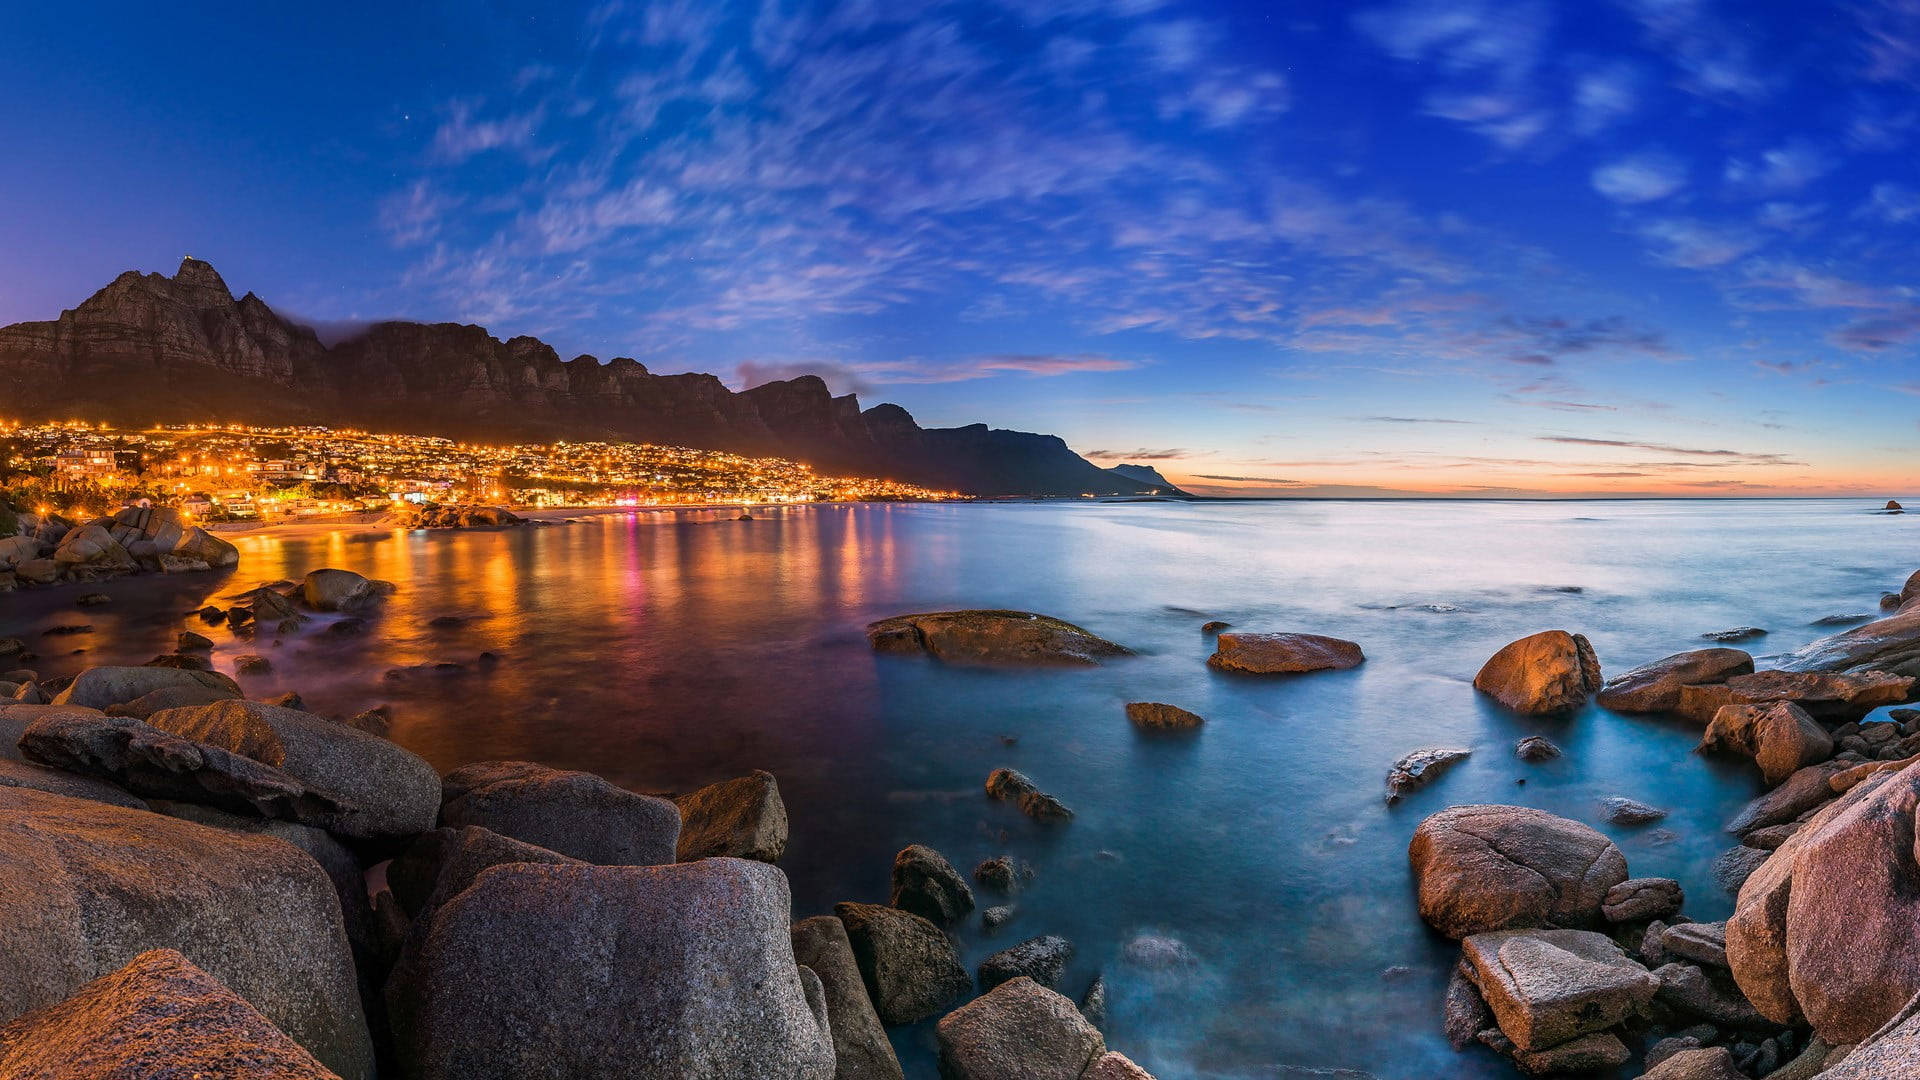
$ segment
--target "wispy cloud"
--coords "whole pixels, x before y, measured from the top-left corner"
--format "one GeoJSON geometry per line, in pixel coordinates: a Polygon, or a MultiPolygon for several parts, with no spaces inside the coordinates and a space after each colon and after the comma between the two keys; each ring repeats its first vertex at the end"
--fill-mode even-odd
{"type": "Polygon", "coordinates": [[[1592,184],[1597,192],[1617,202],[1631,204],[1648,203],[1669,197],[1685,187],[1687,179],[1687,165],[1676,156],[1657,151],[1647,151],[1598,167],[1592,175],[1592,184]]]}

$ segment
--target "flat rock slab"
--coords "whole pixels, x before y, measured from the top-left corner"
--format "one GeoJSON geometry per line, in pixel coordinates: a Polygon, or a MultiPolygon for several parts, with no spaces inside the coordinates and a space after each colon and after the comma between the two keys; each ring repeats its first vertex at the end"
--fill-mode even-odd
{"type": "Polygon", "coordinates": [[[1613,1026],[1650,1002],[1658,988],[1658,980],[1604,935],[1585,931],[1549,929],[1493,932],[1468,936],[1462,945],[1475,980],[1505,1035],[1522,1051],[1540,1051],[1613,1026]]]}
{"type": "Polygon", "coordinates": [[[626,791],[591,773],[553,769],[527,761],[494,761],[468,765],[448,774],[442,781],[441,823],[448,826],[474,825],[587,862],[603,865],[658,865],[676,862],[681,813],[672,801],[626,791]]]}
{"type": "Polygon", "coordinates": [[[1838,672],[1853,673],[1881,671],[1906,676],[1920,676],[1920,605],[1913,602],[1919,597],[1909,579],[1901,609],[1891,616],[1814,642],[1780,659],[1777,665],[1784,670],[1806,672],[1838,672]]]}
{"type": "Polygon", "coordinates": [[[1711,648],[1680,653],[1631,670],[1606,682],[1598,694],[1597,701],[1601,706],[1618,712],[1643,713],[1673,711],[1679,704],[1683,685],[1723,682],[1730,677],[1754,672],[1753,658],[1744,651],[1727,648],[1711,648]]]}
{"type": "Polygon", "coordinates": [[[1386,798],[1389,803],[1395,802],[1405,795],[1431,782],[1453,765],[1471,756],[1471,749],[1460,747],[1429,747],[1412,751],[1398,759],[1389,771],[1386,782],[1386,798]]]}
{"type": "Polygon", "coordinates": [[[1494,654],[1476,675],[1473,686],[1511,710],[1529,715],[1555,715],[1578,709],[1601,685],[1601,667],[1586,637],[1560,630],[1549,630],[1510,643],[1494,654]]]}
{"type": "Polygon", "coordinates": [[[875,651],[886,653],[924,653],[944,662],[967,665],[1058,666],[1089,666],[1110,658],[1132,655],[1133,651],[1060,619],[1023,611],[982,609],[910,614],[877,621],[867,626],[867,636],[875,651]]]}
{"type": "Polygon", "coordinates": [[[1586,825],[1530,808],[1493,805],[1451,807],[1426,818],[1416,830],[1408,849],[1423,918],[1438,931],[1456,939],[1488,931],[1537,927],[1585,927],[1599,924],[1607,891],[1628,878],[1626,859],[1608,838],[1586,825]]]}
{"type": "Polygon", "coordinates": [[[1609,889],[1603,902],[1602,913],[1608,922],[1621,923],[1668,918],[1680,912],[1684,903],[1684,893],[1679,882],[1669,878],[1634,878],[1620,883],[1609,889]]]}
{"type": "Polygon", "coordinates": [[[1219,670],[1257,674],[1282,674],[1351,669],[1363,663],[1365,658],[1361,647],[1354,642],[1320,635],[1300,633],[1250,633],[1236,632],[1217,635],[1215,653],[1209,657],[1208,665],[1219,670]]]}
{"type": "Polygon", "coordinates": [[[1725,684],[1731,704],[1756,704],[1777,701],[1793,701],[1819,721],[1840,722],[1859,719],[1877,707],[1900,704],[1913,699],[1914,677],[1883,671],[1845,672],[1816,672],[1770,670],[1726,679],[1725,684]]]}
{"type": "Polygon", "coordinates": [[[15,1080],[125,1080],[136,1077],[188,1077],[206,1080],[341,1080],[235,993],[171,948],[143,952],[120,970],[87,983],[65,1001],[18,1018],[0,1030],[0,1074],[15,1080]]]}

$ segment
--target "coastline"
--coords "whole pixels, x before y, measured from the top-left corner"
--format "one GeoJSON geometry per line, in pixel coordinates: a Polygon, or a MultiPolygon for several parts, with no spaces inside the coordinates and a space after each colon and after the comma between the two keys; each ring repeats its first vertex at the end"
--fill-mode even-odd
{"type": "MultiPolygon", "coordinates": [[[[892,501],[878,502],[841,500],[804,503],[776,504],[738,502],[690,505],[629,507],[613,506],[551,508],[505,508],[528,523],[559,524],[569,520],[624,515],[702,514],[777,509],[878,505],[893,505],[892,501]]],[[[348,528],[412,531],[423,528],[388,521],[393,515],[386,511],[363,511],[344,514],[321,515],[291,520],[232,522],[206,526],[207,532],[224,537],[255,536],[300,537],[322,535],[348,528]]]]}

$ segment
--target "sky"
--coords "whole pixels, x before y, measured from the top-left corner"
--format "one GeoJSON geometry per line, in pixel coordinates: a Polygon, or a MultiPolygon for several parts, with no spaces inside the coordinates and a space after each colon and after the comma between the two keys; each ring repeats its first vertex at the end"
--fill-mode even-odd
{"type": "Polygon", "coordinates": [[[869,403],[897,401],[928,426],[972,423],[1053,432],[1098,463],[1142,462],[1197,493],[1261,495],[1904,495],[1920,493],[1920,0],[1387,0],[1383,2],[1000,0],[462,3],[285,5],[24,5],[0,25],[0,323],[54,317],[126,269],[171,271],[184,253],[212,261],[232,286],[336,333],[380,317],[462,321],[544,338],[564,355],[633,356],[656,372],[711,371],[737,387],[808,372],[869,403]]]}

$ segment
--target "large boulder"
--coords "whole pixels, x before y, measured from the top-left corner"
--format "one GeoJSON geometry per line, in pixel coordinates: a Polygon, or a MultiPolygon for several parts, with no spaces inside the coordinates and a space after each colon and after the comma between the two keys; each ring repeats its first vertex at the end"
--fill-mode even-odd
{"type": "Polygon", "coordinates": [[[921,916],[938,925],[951,924],[972,911],[975,905],[973,894],[965,879],[944,856],[932,848],[916,844],[902,849],[896,856],[892,867],[890,904],[895,907],[921,916]]]}
{"type": "Polygon", "coordinates": [[[823,987],[836,1061],[835,1080],[903,1080],[903,1071],[870,999],[843,923],[835,916],[817,916],[795,922],[790,932],[796,961],[816,974],[823,987]]]}
{"type": "Polygon", "coordinates": [[[1770,786],[1781,783],[1799,769],[1825,760],[1832,756],[1834,747],[1831,735],[1804,710],[1792,702],[1781,701],[1763,705],[1727,705],[1717,711],[1700,744],[1700,750],[1725,750],[1752,757],[1761,770],[1764,781],[1770,786]]]}
{"type": "Polygon", "coordinates": [[[1490,932],[1468,936],[1462,945],[1472,978],[1493,1012],[1502,1033],[1523,1051],[1540,1051],[1611,1027],[1645,1007],[1653,998],[1660,983],[1605,935],[1586,931],[1545,929],[1490,932]]]}
{"type": "Polygon", "coordinates": [[[1209,666],[1220,670],[1259,674],[1279,674],[1351,669],[1363,663],[1365,658],[1360,646],[1354,642],[1320,635],[1300,633],[1235,633],[1221,633],[1216,640],[1216,650],[1208,659],[1209,666]]]}
{"type": "Polygon", "coordinates": [[[1065,621],[1028,612],[1005,610],[962,610],[897,616],[869,624],[866,634],[875,651],[889,653],[924,653],[945,662],[972,665],[1094,665],[1107,658],[1131,655],[1131,650],[1065,621]]]}
{"type": "Polygon", "coordinates": [[[739,857],[775,863],[784,853],[789,833],[788,820],[774,775],[757,769],[749,775],[709,785],[675,799],[681,819],[677,850],[679,862],[711,857],[739,857]]]}
{"type": "Polygon", "coordinates": [[[1824,1040],[1835,1045],[1861,1041],[1897,1014],[1920,989],[1920,876],[1915,850],[1915,812],[1920,803],[1920,765],[1868,777],[1815,816],[1746,881],[1727,929],[1727,959],[1744,994],[1764,1014],[1782,1024],[1804,1017],[1824,1040]]]}
{"type": "Polygon", "coordinates": [[[978,971],[980,986],[989,990],[1016,977],[1025,976],[1050,989],[1056,988],[1075,950],[1067,938],[1056,935],[1045,935],[1029,939],[993,954],[981,962],[978,971]]]}
{"type": "Polygon", "coordinates": [[[796,965],[789,936],[787,883],[779,869],[756,861],[720,858],[670,866],[497,865],[439,909],[419,950],[409,998],[394,1010],[396,1046],[409,1074],[424,1080],[700,1080],[763,1076],[827,1080],[835,1074],[834,1051],[818,979],[796,965]]]}
{"type": "Polygon", "coordinates": [[[182,558],[200,561],[212,568],[232,567],[239,563],[239,551],[234,545],[197,527],[187,527],[178,543],[170,554],[182,558]]]}
{"type": "Polygon", "coordinates": [[[1834,1066],[1818,1073],[1820,1080],[1920,1080],[1920,1002],[1908,1007],[1834,1066]]]}
{"type": "Polygon", "coordinates": [[[149,949],[173,948],[237,993],[331,1070],[350,1080],[373,1077],[371,1042],[355,986],[355,972],[333,883],[308,854],[277,838],[229,833],[156,814],[19,789],[0,789],[0,923],[7,928],[7,947],[0,951],[0,1019],[58,1005],[91,980],[113,972],[149,949]]]}
{"type": "Polygon", "coordinates": [[[407,837],[432,829],[439,809],[441,785],[437,772],[424,760],[389,741],[303,711],[244,700],[228,700],[205,705],[162,710],[151,715],[147,722],[157,729],[250,758],[283,771],[314,789],[330,793],[345,809],[327,828],[356,838],[407,837]]]}
{"type": "Polygon", "coordinates": [[[239,687],[231,678],[216,672],[164,667],[109,667],[90,668],[82,672],[54,698],[54,704],[74,705],[103,710],[113,706],[132,702],[159,689],[180,687],[195,688],[234,698],[243,697],[239,687]]]}
{"type": "Polygon", "coordinates": [[[870,998],[880,1018],[889,1025],[916,1023],[933,1015],[972,989],[973,981],[959,960],[955,945],[938,927],[917,915],[887,906],[845,902],[835,906],[835,914],[844,926],[870,998]]]}
{"type": "Polygon", "coordinates": [[[1591,645],[1584,636],[1553,629],[1514,641],[1493,655],[1474,678],[1473,686],[1513,711],[1531,715],[1552,715],[1568,712],[1581,706],[1601,685],[1601,669],[1591,645]]]}
{"type": "Polygon", "coordinates": [[[949,1080],[1077,1080],[1106,1050],[1101,1033],[1088,1022],[1070,1000],[1022,976],[1007,982],[942,1018],[937,1026],[941,1073],[949,1080]]]}
{"type": "Polygon", "coordinates": [[[501,761],[476,763],[453,771],[442,780],[441,823],[449,826],[478,825],[506,836],[599,865],[657,865],[675,862],[682,817],[673,802],[624,790],[591,773],[557,770],[529,762],[501,761]]]}
{"type": "Polygon", "coordinates": [[[1709,648],[1676,654],[1631,670],[1605,682],[1596,699],[1601,706],[1618,712],[1643,713],[1672,711],[1679,706],[1681,690],[1684,685],[1720,683],[1730,677],[1754,672],[1754,663],[1749,653],[1732,648],[1709,648]]]}
{"type": "Polygon", "coordinates": [[[396,900],[408,917],[416,922],[426,922],[439,907],[469,887],[485,871],[493,866],[520,863],[578,864],[582,861],[498,834],[476,825],[457,828],[440,828],[423,834],[389,864],[386,877],[396,900]]]}
{"type": "Polygon", "coordinates": [[[52,556],[54,562],[64,567],[86,565],[119,570],[135,569],[135,561],[122,545],[115,540],[107,529],[97,524],[76,527],[63,538],[52,556]]]}
{"type": "Polygon", "coordinates": [[[331,568],[310,571],[302,582],[302,598],[309,607],[322,612],[351,612],[364,610],[378,603],[384,592],[371,580],[355,572],[331,568]]]}
{"type": "Polygon", "coordinates": [[[42,765],[29,760],[20,749],[18,744],[27,727],[35,720],[50,711],[74,712],[83,716],[92,715],[94,711],[67,706],[0,704],[0,786],[27,788],[75,798],[89,799],[132,809],[149,809],[146,802],[109,781],[42,765]]]}
{"type": "Polygon", "coordinates": [[[1489,931],[1540,927],[1583,928],[1599,924],[1608,891],[1628,878],[1626,859],[1609,839],[1585,825],[1530,808],[1494,805],[1465,805],[1443,810],[1425,819],[1416,830],[1408,848],[1423,918],[1439,932],[1456,939],[1489,931]]]}
{"type": "Polygon", "coordinates": [[[246,1001],[173,949],[156,949],[142,953],[119,970],[88,982],[67,1000],[23,1016],[0,1028],[0,1074],[18,1080],[126,1080],[149,1077],[249,1080],[335,1080],[339,1078],[246,1001]]]}
{"type": "Polygon", "coordinates": [[[1832,777],[1848,770],[1848,762],[1833,760],[1806,766],[1794,772],[1771,790],[1749,802],[1725,828],[1728,833],[1743,836],[1759,829],[1786,824],[1833,798],[1832,777]]]}
{"type": "Polygon", "coordinates": [[[1727,679],[1724,685],[1727,704],[1747,704],[1792,700],[1816,719],[1831,722],[1857,721],[1879,706],[1898,704],[1912,699],[1915,677],[1881,671],[1836,673],[1769,670],[1727,679]]]}

